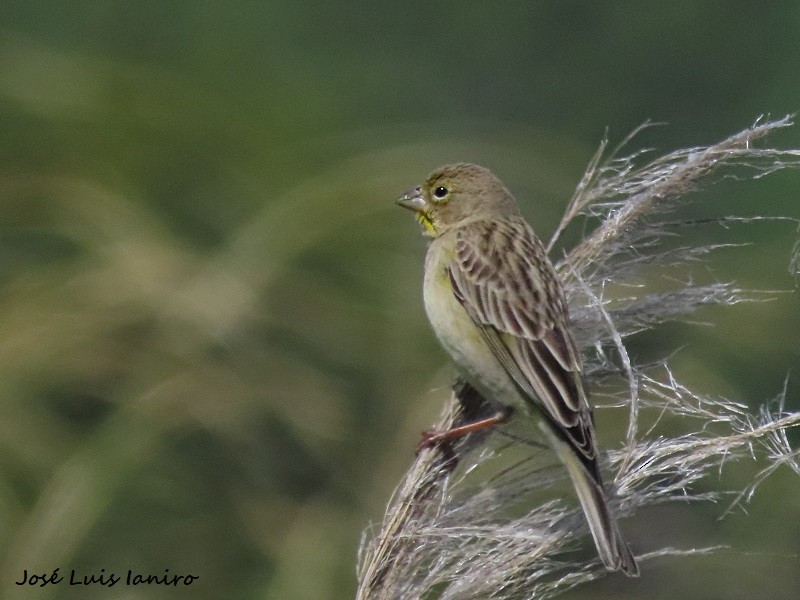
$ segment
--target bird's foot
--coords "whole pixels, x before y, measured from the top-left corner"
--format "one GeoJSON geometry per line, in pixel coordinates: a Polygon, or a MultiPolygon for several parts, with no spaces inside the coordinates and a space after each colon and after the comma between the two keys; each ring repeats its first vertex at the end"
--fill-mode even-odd
{"type": "Polygon", "coordinates": [[[422,451],[428,449],[432,449],[445,443],[450,441],[452,438],[450,434],[451,430],[445,430],[432,428],[425,430],[421,433],[421,438],[417,446],[416,453],[418,454],[422,451]]]}
{"type": "Polygon", "coordinates": [[[488,418],[450,429],[429,429],[422,432],[422,437],[417,447],[416,453],[419,454],[422,450],[437,447],[441,448],[446,453],[452,453],[452,446],[450,442],[470,433],[491,428],[508,420],[511,414],[510,409],[504,408],[503,410],[488,418]]]}

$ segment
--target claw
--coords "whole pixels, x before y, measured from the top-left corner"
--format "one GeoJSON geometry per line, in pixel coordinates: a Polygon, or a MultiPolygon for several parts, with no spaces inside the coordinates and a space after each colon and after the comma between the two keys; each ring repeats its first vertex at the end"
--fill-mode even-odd
{"type": "Polygon", "coordinates": [[[416,450],[416,454],[418,454],[423,450],[432,449],[444,442],[448,440],[448,430],[428,429],[421,432],[421,439],[418,444],[416,450]]]}

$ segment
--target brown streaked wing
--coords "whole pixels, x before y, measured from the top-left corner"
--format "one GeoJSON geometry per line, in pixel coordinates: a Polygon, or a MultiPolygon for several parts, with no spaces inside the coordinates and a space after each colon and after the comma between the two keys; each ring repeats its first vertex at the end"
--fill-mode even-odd
{"type": "Polygon", "coordinates": [[[475,222],[456,231],[456,254],[449,267],[454,294],[480,329],[487,344],[525,396],[542,410],[594,471],[595,445],[590,412],[584,391],[579,356],[569,333],[566,306],[558,279],[542,245],[528,225],[521,219],[511,221],[475,222]]]}

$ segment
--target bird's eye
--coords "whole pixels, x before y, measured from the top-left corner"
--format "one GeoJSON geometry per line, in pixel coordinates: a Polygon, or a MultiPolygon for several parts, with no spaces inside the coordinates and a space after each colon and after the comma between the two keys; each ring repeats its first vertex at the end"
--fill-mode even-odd
{"type": "Polygon", "coordinates": [[[434,197],[438,199],[442,199],[446,197],[448,195],[449,191],[446,187],[440,186],[439,186],[434,189],[433,193],[434,197]]]}

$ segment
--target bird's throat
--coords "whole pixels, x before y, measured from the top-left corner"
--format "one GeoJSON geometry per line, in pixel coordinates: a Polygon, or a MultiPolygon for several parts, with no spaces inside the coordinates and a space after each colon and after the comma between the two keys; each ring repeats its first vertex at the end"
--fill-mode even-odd
{"type": "Polygon", "coordinates": [[[417,213],[417,219],[422,226],[426,234],[432,237],[436,236],[437,232],[436,228],[431,218],[427,212],[421,211],[417,213]]]}

